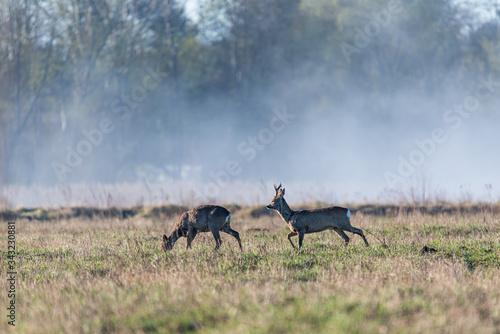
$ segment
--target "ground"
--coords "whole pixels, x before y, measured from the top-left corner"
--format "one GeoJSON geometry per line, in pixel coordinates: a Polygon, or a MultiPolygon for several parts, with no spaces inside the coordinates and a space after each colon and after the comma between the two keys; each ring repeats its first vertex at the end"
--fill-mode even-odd
{"type": "MultiPolygon", "coordinates": [[[[500,326],[500,217],[489,212],[433,214],[403,213],[390,217],[353,214],[352,225],[363,229],[372,247],[367,248],[359,236],[349,234],[351,241],[347,249],[338,234],[329,231],[306,235],[301,252],[293,250],[286,237],[289,231],[277,215],[250,215],[241,210],[233,214],[232,227],[240,233],[244,250],[241,254],[233,237],[223,234],[223,247],[217,252],[213,251],[215,243],[209,232],[198,235],[189,250],[185,250],[186,238],[180,238],[172,251],[166,254],[161,249],[161,238],[174,224],[175,217],[150,216],[119,218],[107,217],[50,219],[42,221],[21,218],[16,221],[16,264],[18,275],[16,283],[16,331],[20,333],[111,333],[188,332],[211,333],[293,333],[300,332],[329,333],[400,333],[498,333],[500,326]],[[421,252],[424,246],[434,248],[436,252],[421,252]]],[[[2,274],[7,272],[7,223],[2,222],[0,232],[2,274]]],[[[6,279],[1,279],[0,286],[3,309],[8,304],[6,279]]],[[[0,324],[0,331],[6,333],[9,327],[5,314],[0,324]]]]}

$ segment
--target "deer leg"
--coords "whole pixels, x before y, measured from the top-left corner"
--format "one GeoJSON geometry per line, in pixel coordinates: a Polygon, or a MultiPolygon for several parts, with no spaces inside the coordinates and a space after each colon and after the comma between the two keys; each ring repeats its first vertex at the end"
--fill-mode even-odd
{"type": "Polygon", "coordinates": [[[295,236],[299,233],[295,232],[292,232],[287,235],[288,239],[295,250],[295,248],[296,248],[291,239],[291,237],[295,236]]]}
{"type": "Polygon", "coordinates": [[[299,236],[299,251],[302,245],[305,233],[305,231],[300,231],[298,232],[299,236]]]}
{"type": "Polygon", "coordinates": [[[334,227],[333,229],[337,234],[343,238],[345,242],[345,246],[347,246],[349,242],[350,239],[349,238],[341,229],[334,227]]]}
{"type": "Polygon", "coordinates": [[[240,237],[238,232],[232,229],[231,229],[229,225],[227,225],[221,230],[224,232],[234,237],[237,241],[239,245],[240,249],[240,251],[242,251],[242,247],[240,237]]]}
{"type": "Polygon", "coordinates": [[[362,230],[351,226],[351,232],[359,235],[363,238],[364,241],[366,246],[369,247],[369,243],[368,243],[366,238],[362,230]]]}
{"type": "Polygon", "coordinates": [[[222,244],[222,239],[221,241],[219,230],[210,226],[209,227],[215,239],[216,243],[215,249],[213,250],[218,250],[221,244],[222,244]]]}
{"type": "Polygon", "coordinates": [[[189,248],[191,248],[191,243],[194,239],[197,233],[197,230],[193,228],[190,228],[187,233],[187,242],[186,251],[189,248]]]}

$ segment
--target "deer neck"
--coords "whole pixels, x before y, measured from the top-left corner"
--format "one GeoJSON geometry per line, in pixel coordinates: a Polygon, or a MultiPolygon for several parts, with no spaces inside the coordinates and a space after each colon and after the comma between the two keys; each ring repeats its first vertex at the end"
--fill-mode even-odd
{"type": "Polygon", "coordinates": [[[179,230],[175,230],[175,232],[174,230],[170,236],[172,245],[172,248],[173,246],[178,239],[182,236],[182,234],[179,230]]]}
{"type": "Polygon", "coordinates": [[[278,211],[284,221],[288,223],[295,212],[290,208],[284,198],[283,197],[280,208],[278,211]]]}

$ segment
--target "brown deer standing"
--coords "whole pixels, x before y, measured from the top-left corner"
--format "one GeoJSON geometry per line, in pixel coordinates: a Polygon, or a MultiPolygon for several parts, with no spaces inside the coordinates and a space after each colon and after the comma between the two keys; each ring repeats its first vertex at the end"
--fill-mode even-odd
{"type": "Polygon", "coordinates": [[[305,234],[320,232],[329,229],[338,233],[345,241],[346,247],[349,242],[349,238],[343,231],[355,233],[361,236],[368,247],[369,245],[361,229],[351,226],[350,221],[350,210],[340,207],[331,207],[313,210],[306,210],[294,211],[289,207],[284,198],[285,192],[284,188],[281,189],[281,182],[278,187],[274,186],[276,193],[274,197],[266,207],[270,209],[276,210],[292,231],[288,235],[288,239],[295,249],[295,246],[290,238],[297,235],[299,236],[299,249],[301,248],[303,240],[305,234]]]}
{"type": "Polygon", "coordinates": [[[212,232],[216,242],[215,250],[219,249],[222,242],[219,232],[220,231],[230,234],[237,240],[241,251],[242,251],[241,241],[238,232],[231,229],[230,224],[231,215],[229,211],[221,206],[211,205],[202,205],[185,212],[180,216],[178,218],[169,236],[163,235],[163,242],[162,247],[164,251],[171,250],[174,246],[175,242],[181,237],[187,237],[187,244],[186,249],[191,248],[191,243],[199,231],[200,232],[212,232]]]}

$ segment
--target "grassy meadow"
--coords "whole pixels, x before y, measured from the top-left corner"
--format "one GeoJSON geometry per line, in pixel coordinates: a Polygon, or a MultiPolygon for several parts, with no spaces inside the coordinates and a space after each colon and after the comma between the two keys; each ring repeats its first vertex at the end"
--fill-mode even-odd
{"type": "MultiPolygon", "coordinates": [[[[16,329],[7,324],[6,311],[8,286],[5,279],[0,280],[0,294],[4,311],[0,327],[0,333],[172,333],[181,332],[214,333],[433,333],[500,333],[500,227],[498,214],[486,211],[471,213],[424,214],[417,212],[380,216],[355,213],[351,219],[352,225],[363,229],[372,247],[366,248],[360,236],[349,234],[352,243],[346,248],[337,233],[327,231],[305,236],[303,250],[293,250],[286,237],[289,231],[276,214],[250,214],[247,209],[233,211],[232,228],[240,232],[244,250],[241,254],[233,237],[222,233],[223,243],[218,253],[213,251],[215,243],[210,233],[198,234],[191,250],[185,250],[186,239],[182,237],[167,255],[160,248],[161,235],[169,233],[176,216],[144,215],[124,218],[106,217],[63,217],[40,220],[20,218],[16,221],[17,256],[16,329]],[[423,245],[436,252],[422,252],[423,245]]],[[[3,220],[0,231],[1,250],[7,249],[7,222],[3,220]]],[[[3,250],[1,260],[2,278],[7,270],[7,254],[3,250]]]]}

